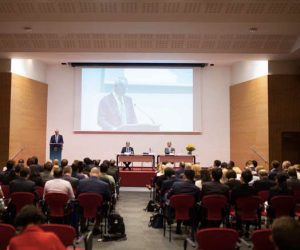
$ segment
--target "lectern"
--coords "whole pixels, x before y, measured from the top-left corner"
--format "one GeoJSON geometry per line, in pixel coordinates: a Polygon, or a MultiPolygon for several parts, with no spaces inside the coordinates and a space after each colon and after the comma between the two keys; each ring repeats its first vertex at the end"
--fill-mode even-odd
{"type": "Polygon", "coordinates": [[[56,159],[59,160],[59,164],[61,161],[62,155],[62,151],[63,143],[50,143],[50,159],[52,160],[56,159]]]}

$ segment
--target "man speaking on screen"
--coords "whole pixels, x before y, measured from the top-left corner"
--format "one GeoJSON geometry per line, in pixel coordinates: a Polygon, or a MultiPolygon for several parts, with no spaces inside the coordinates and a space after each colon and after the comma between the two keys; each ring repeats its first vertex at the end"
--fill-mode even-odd
{"type": "Polygon", "coordinates": [[[100,101],[98,109],[98,125],[102,127],[103,130],[116,130],[123,126],[130,124],[136,124],[137,120],[132,99],[128,96],[126,96],[126,91],[128,86],[128,82],[126,78],[119,78],[115,81],[112,93],[102,98],[100,101]]]}

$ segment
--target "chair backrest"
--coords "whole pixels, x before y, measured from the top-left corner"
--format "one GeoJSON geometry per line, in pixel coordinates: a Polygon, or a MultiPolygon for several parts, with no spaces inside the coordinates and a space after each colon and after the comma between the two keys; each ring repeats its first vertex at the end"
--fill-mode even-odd
{"type": "Polygon", "coordinates": [[[223,195],[207,195],[202,198],[202,204],[205,209],[206,207],[207,217],[206,215],[207,220],[222,220],[223,218],[224,212],[223,214],[224,209],[228,206],[227,198],[223,195]]]}
{"type": "Polygon", "coordinates": [[[275,250],[275,246],[274,245],[270,238],[272,230],[270,229],[262,229],[258,230],[255,230],[252,235],[252,240],[254,248],[254,250],[275,250]]]}
{"type": "Polygon", "coordinates": [[[48,212],[51,217],[63,217],[65,214],[65,208],[68,202],[69,198],[67,194],[61,193],[47,193],[45,196],[45,201],[48,207],[48,212]]]}
{"type": "Polygon", "coordinates": [[[239,215],[241,220],[246,221],[253,221],[258,219],[258,213],[261,203],[262,202],[260,197],[256,196],[250,196],[248,197],[241,197],[236,200],[236,206],[239,211],[239,215]]]}
{"type": "Polygon", "coordinates": [[[42,200],[43,199],[44,187],[38,186],[35,187],[35,192],[37,193],[39,200],[42,200]]]}
{"type": "Polygon", "coordinates": [[[15,192],[11,194],[11,201],[16,207],[16,213],[17,213],[26,205],[30,205],[34,203],[34,198],[35,198],[33,193],[27,192],[15,192]]]}
{"type": "Polygon", "coordinates": [[[16,229],[11,225],[7,224],[0,224],[0,250],[6,250],[10,240],[15,234],[16,233],[16,229]]]}
{"type": "Polygon", "coordinates": [[[95,193],[83,193],[78,196],[79,205],[83,208],[83,214],[84,218],[93,219],[91,218],[96,218],[98,208],[102,206],[103,202],[103,196],[99,194],[95,193]]]}
{"type": "Polygon", "coordinates": [[[210,228],[206,229],[202,229],[197,231],[197,235],[198,249],[205,250],[210,250],[214,249],[221,250],[234,250],[239,236],[237,231],[232,229],[224,228],[210,228]]]}
{"type": "Polygon", "coordinates": [[[262,202],[264,202],[268,201],[270,192],[268,191],[270,190],[262,190],[264,191],[260,191],[256,194],[262,199],[262,202]]]}
{"type": "Polygon", "coordinates": [[[3,194],[6,199],[9,199],[11,197],[9,189],[9,185],[1,185],[1,187],[3,194]]]}
{"type": "Polygon", "coordinates": [[[43,230],[47,232],[52,232],[56,234],[61,241],[65,247],[72,246],[74,246],[74,240],[76,236],[76,232],[74,228],[73,227],[69,225],[59,224],[43,224],[41,225],[40,225],[43,230]]]}
{"type": "Polygon", "coordinates": [[[293,196],[285,195],[278,195],[280,196],[276,196],[271,199],[270,204],[274,212],[275,218],[277,218],[283,216],[292,216],[294,215],[295,205],[294,197],[293,196]]]}
{"type": "Polygon", "coordinates": [[[296,204],[300,204],[300,190],[294,190],[294,200],[296,204]]]}
{"type": "Polygon", "coordinates": [[[195,204],[195,200],[194,196],[190,195],[182,194],[177,194],[179,195],[175,195],[171,196],[170,201],[170,206],[174,208],[175,210],[175,219],[178,220],[189,220],[190,218],[190,209],[192,209],[193,208],[195,204]]]}

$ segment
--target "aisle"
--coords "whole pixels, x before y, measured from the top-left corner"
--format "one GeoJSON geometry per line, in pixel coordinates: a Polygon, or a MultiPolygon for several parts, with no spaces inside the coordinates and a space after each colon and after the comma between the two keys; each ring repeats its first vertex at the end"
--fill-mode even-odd
{"type": "Polygon", "coordinates": [[[143,210],[148,202],[149,198],[149,192],[124,192],[124,191],[120,193],[120,198],[117,204],[117,210],[124,218],[126,228],[127,240],[123,241],[98,242],[96,237],[94,240],[93,249],[106,249],[113,250],[126,249],[135,250],[162,249],[183,250],[183,240],[176,238],[175,234],[173,234],[175,237],[170,244],[167,238],[163,238],[163,229],[153,229],[148,227],[150,213],[146,212],[143,210]]]}

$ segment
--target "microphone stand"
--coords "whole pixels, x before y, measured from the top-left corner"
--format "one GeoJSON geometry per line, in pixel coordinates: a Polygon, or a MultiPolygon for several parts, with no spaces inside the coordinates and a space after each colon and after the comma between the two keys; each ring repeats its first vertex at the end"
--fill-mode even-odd
{"type": "Polygon", "coordinates": [[[152,122],[152,124],[156,125],[154,124],[156,124],[152,117],[148,114],[141,108],[136,104],[133,105],[144,115],[152,122]]]}

